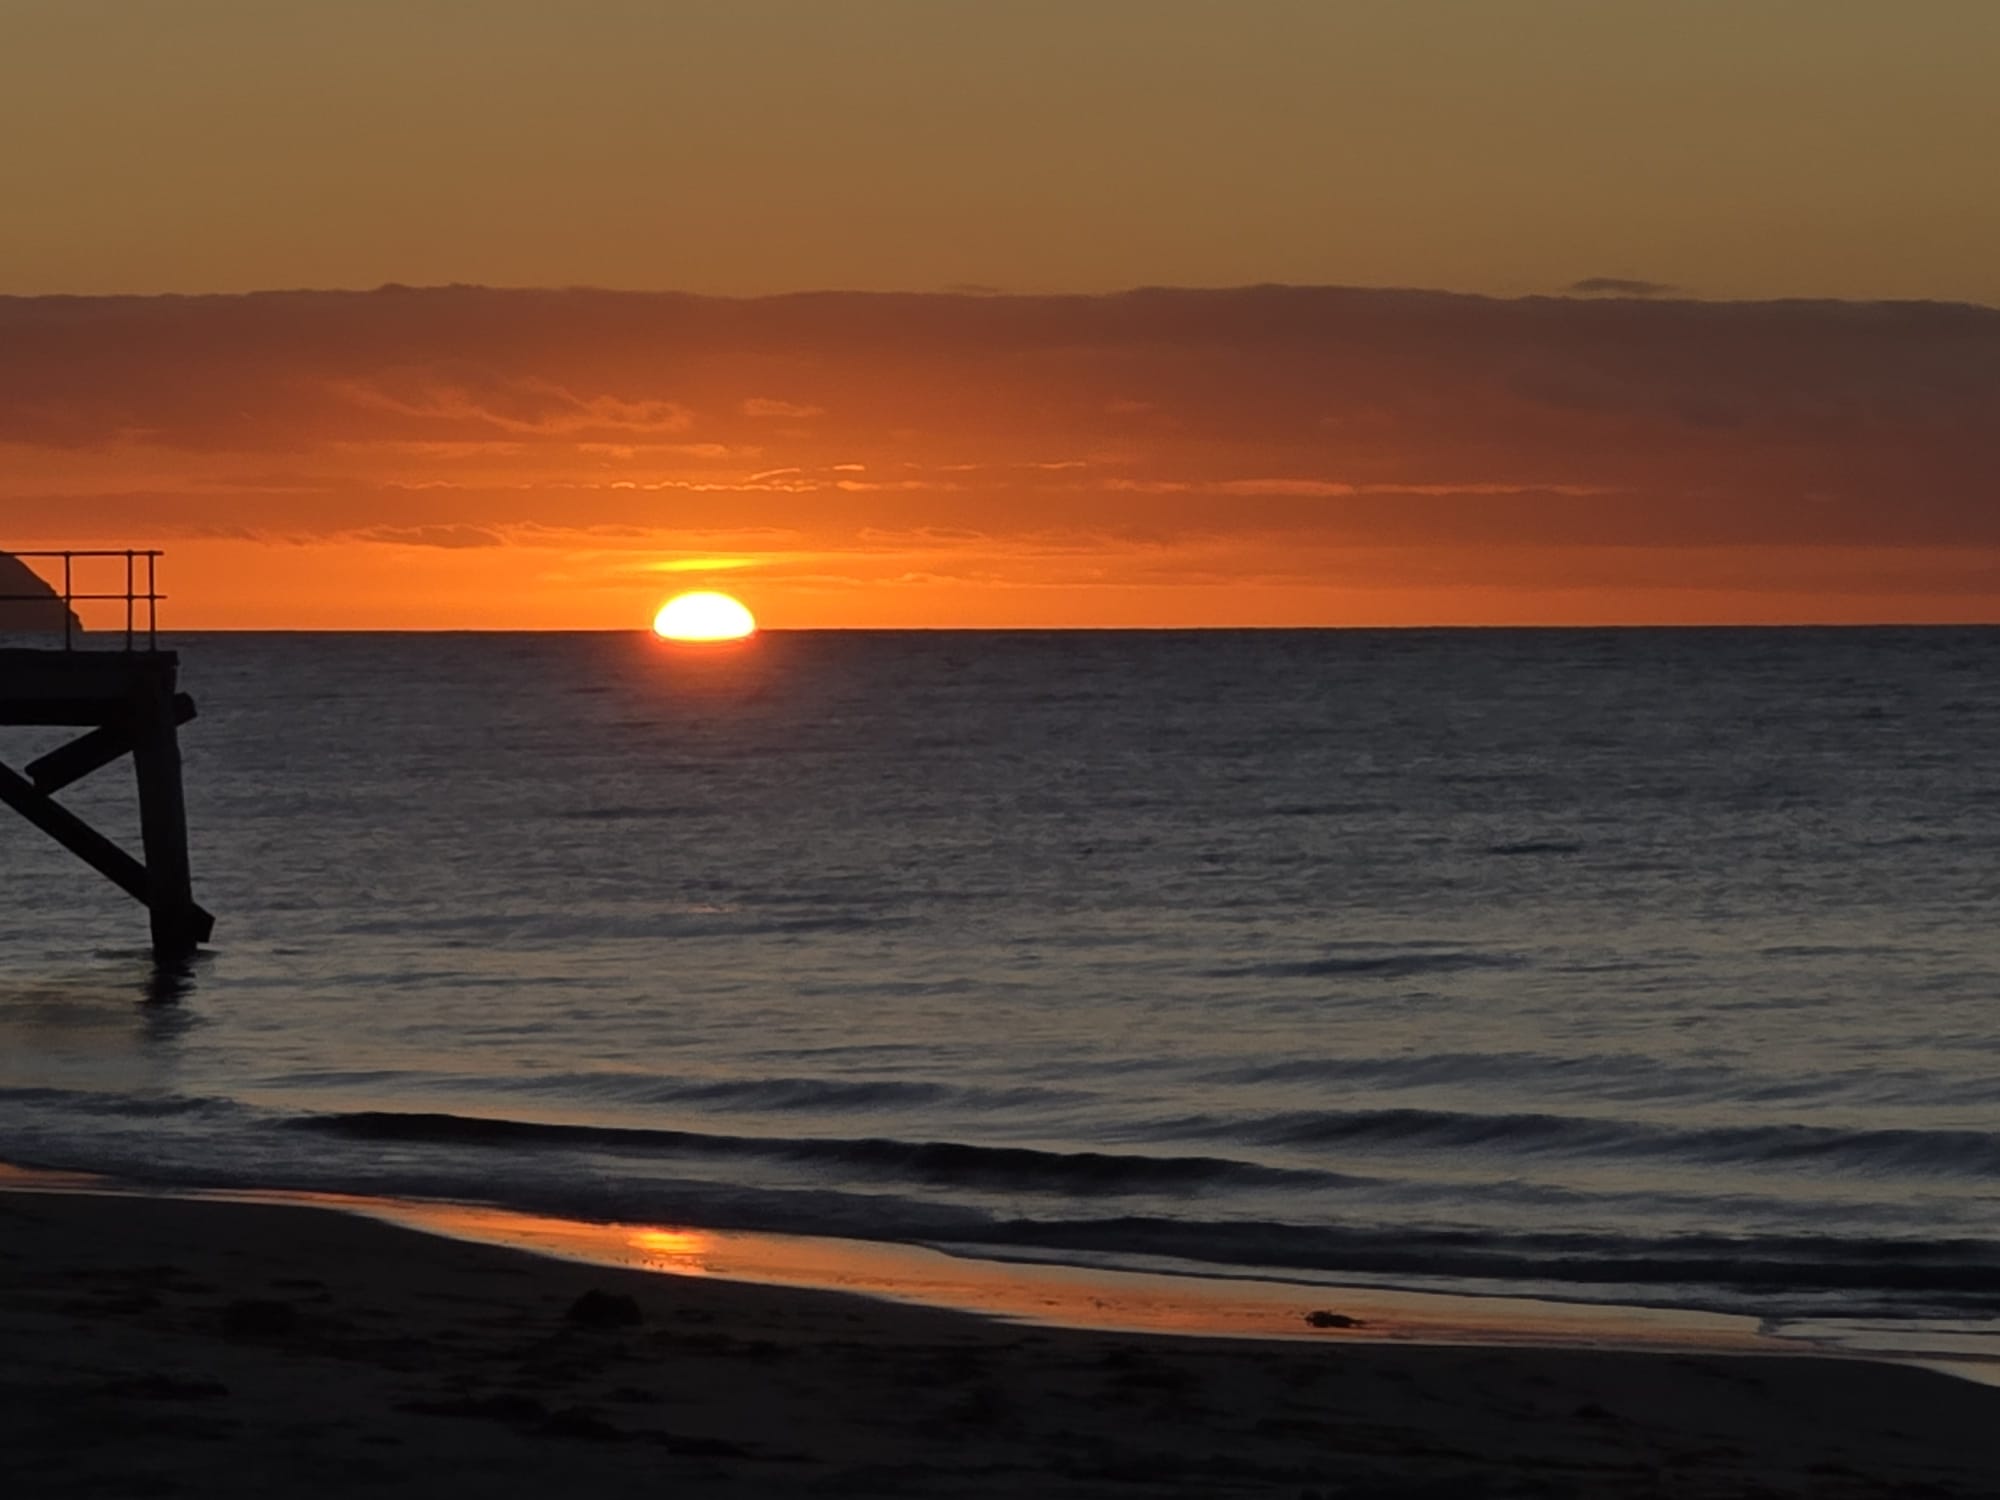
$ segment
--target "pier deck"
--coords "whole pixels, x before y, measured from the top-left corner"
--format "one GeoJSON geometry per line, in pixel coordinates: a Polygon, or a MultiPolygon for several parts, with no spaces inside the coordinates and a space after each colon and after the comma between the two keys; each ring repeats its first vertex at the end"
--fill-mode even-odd
{"type": "Polygon", "coordinates": [[[77,649],[66,625],[61,647],[0,647],[0,725],[81,727],[85,733],[29,763],[21,772],[0,763],[0,800],[148,908],[153,948],[163,958],[180,957],[210,939],[214,918],[193,899],[178,728],[196,716],[193,700],[177,690],[178,655],[158,648],[152,613],[159,597],[153,587],[153,553],[17,555],[63,557],[62,608],[67,612],[72,598],[108,597],[70,594],[70,564],[73,557],[124,556],[128,583],[123,599],[127,609],[124,649],[77,649]],[[56,792],[130,754],[138,789],[143,860],[136,858],[55,799],[56,792]],[[134,558],[146,558],[144,592],[135,588],[134,558]],[[135,607],[147,605],[143,630],[135,629],[135,607]]]}

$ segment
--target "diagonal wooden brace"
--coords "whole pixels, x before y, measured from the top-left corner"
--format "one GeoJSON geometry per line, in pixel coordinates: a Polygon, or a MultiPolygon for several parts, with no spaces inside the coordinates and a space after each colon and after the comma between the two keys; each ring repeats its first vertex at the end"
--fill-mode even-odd
{"type": "MultiPolygon", "coordinates": [[[[75,814],[54,801],[9,767],[0,763],[0,800],[91,866],[138,901],[153,909],[152,882],[146,867],[75,814]]],[[[209,940],[215,919],[191,900],[177,912],[154,912],[168,922],[189,947],[209,940]]]]}
{"type": "MultiPolygon", "coordinates": [[[[29,763],[24,769],[27,778],[44,795],[51,795],[100,769],[135,749],[136,735],[126,725],[106,725],[90,731],[29,763]]],[[[172,699],[175,727],[186,724],[196,717],[196,707],[190,695],[178,692],[172,699]]]]}

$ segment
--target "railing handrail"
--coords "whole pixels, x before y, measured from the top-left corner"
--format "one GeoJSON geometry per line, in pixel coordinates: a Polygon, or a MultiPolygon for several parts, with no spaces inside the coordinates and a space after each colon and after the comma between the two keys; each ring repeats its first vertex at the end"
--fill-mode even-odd
{"type": "MultiPolygon", "coordinates": [[[[73,650],[76,619],[72,606],[76,602],[121,601],[125,603],[125,650],[134,651],[140,604],[144,605],[144,632],[148,651],[157,650],[158,603],[167,596],[157,591],[157,560],[165,554],[161,549],[105,549],[1,550],[15,559],[61,560],[62,580],[59,592],[53,580],[45,580],[63,608],[64,650],[73,650]],[[72,564],[79,559],[124,559],[126,574],[123,592],[80,592],[74,586],[72,564]],[[145,559],[144,588],[139,588],[138,560],[145,559]]],[[[23,602],[49,600],[50,594],[5,594],[0,594],[0,602],[23,602]]]]}
{"type": "Polygon", "coordinates": [[[164,555],[164,549],[68,549],[46,550],[4,549],[8,555],[18,558],[136,557],[148,557],[157,558],[164,555]]]}

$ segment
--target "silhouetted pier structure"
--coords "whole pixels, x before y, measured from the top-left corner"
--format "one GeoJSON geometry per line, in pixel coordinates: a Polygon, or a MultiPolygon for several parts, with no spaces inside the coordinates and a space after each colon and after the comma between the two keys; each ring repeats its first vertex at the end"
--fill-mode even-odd
{"type": "Polygon", "coordinates": [[[60,589],[49,579],[47,593],[0,592],[11,625],[30,604],[49,618],[36,629],[53,637],[60,609],[61,647],[0,647],[0,725],[73,726],[85,732],[31,762],[20,772],[0,763],[0,800],[148,908],[154,954],[167,959],[182,957],[210,938],[214,918],[193,900],[178,731],[197,712],[190,696],[177,690],[178,654],[157,648],[157,550],[14,552],[10,557],[61,565],[60,589]],[[143,863],[56,800],[54,794],[129,754],[135,764],[143,863]],[[92,601],[124,603],[122,647],[115,632],[102,632],[108,647],[79,648],[75,603],[92,601]],[[77,563],[114,565],[124,561],[123,591],[80,592],[76,587],[77,563]]]}

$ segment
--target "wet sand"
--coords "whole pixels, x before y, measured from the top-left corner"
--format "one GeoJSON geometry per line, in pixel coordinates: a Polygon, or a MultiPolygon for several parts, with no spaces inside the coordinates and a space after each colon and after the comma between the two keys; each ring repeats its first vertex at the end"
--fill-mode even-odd
{"type": "Polygon", "coordinates": [[[441,1238],[326,1209],[170,1199],[0,1192],[0,1492],[29,1496],[637,1495],[1132,1496],[1990,1496],[2000,1491],[2000,1391],[1920,1370],[1852,1360],[1698,1353],[1207,1339],[1034,1327],[836,1293],[593,1266],[441,1238]]]}

